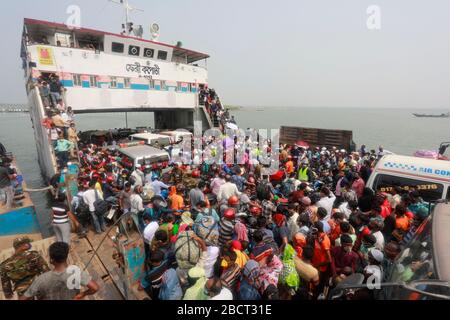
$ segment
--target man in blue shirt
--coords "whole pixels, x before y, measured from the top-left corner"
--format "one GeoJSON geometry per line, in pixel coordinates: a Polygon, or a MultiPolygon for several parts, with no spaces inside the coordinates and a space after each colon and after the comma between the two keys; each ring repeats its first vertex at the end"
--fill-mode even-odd
{"type": "Polygon", "coordinates": [[[155,194],[155,196],[161,196],[161,193],[162,189],[168,189],[169,187],[169,186],[159,180],[157,176],[153,176],[152,178],[152,182],[150,185],[152,188],[155,194]]]}
{"type": "Polygon", "coordinates": [[[327,213],[328,214],[326,209],[322,207],[319,207],[317,211],[317,214],[320,221],[323,225],[323,232],[327,234],[330,234],[331,230],[331,228],[329,224],[325,219],[327,217],[327,213]]]}
{"type": "Polygon", "coordinates": [[[58,160],[58,164],[60,169],[64,168],[67,164],[69,160],[69,154],[70,150],[74,147],[73,143],[65,139],[63,134],[61,133],[56,143],[55,152],[58,160]]]}

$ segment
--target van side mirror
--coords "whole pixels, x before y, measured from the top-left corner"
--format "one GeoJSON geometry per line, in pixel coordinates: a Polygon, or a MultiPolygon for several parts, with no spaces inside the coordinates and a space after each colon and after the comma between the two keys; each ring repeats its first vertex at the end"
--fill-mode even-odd
{"type": "Polygon", "coordinates": [[[404,288],[418,293],[438,299],[450,300],[450,282],[446,281],[436,280],[418,280],[405,284],[404,283],[404,288]]]}
{"type": "MultiPolygon", "coordinates": [[[[437,299],[444,300],[450,300],[450,282],[446,281],[438,280],[418,280],[407,283],[401,282],[391,282],[381,283],[379,286],[380,289],[384,288],[393,287],[397,287],[414,292],[437,299]]],[[[367,284],[362,283],[361,277],[358,278],[354,278],[349,282],[340,284],[330,292],[328,299],[333,300],[339,299],[347,294],[348,292],[367,288],[367,284]]]]}

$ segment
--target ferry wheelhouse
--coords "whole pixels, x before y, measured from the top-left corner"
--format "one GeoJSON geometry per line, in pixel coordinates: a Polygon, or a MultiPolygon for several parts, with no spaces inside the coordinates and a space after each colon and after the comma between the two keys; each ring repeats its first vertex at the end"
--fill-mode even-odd
{"type": "Polygon", "coordinates": [[[208,85],[207,59],[210,57],[206,54],[163,43],[122,34],[118,34],[83,28],[72,28],[67,25],[25,18],[24,24],[21,51],[31,118],[33,122],[40,166],[46,178],[50,178],[56,171],[56,163],[46,129],[40,124],[45,117],[45,108],[36,83],[39,77],[55,74],[65,88],[63,98],[66,106],[70,106],[75,113],[132,112],[154,112],[156,130],[184,129],[193,130],[195,121],[201,121],[203,131],[213,127],[213,122],[204,106],[199,105],[199,91],[208,85]]]}

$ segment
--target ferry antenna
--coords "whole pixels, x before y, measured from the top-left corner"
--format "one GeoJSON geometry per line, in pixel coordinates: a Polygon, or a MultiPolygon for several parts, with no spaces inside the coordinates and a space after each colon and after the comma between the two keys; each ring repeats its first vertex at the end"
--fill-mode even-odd
{"type": "Polygon", "coordinates": [[[135,11],[145,12],[143,10],[130,5],[128,0],[109,0],[109,2],[123,6],[125,13],[125,26],[127,35],[130,35],[129,23],[130,17],[130,12],[135,11]]]}

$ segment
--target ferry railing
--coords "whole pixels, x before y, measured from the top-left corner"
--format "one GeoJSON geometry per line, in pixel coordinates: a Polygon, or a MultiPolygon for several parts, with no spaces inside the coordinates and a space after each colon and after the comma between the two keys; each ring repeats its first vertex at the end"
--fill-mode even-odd
{"type": "MultiPolygon", "coordinates": [[[[51,143],[50,137],[48,133],[46,128],[43,127],[42,120],[46,117],[44,104],[43,103],[39,88],[39,87],[35,85],[32,89],[32,95],[34,95],[34,105],[37,110],[29,110],[34,113],[36,119],[39,120],[39,123],[33,123],[34,128],[38,130],[42,135],[43,137],[47,137],[47,145],[41,146],[49,151],[50,159],[50,163],[45,163],[48,170],[50,165],[53,170],[53,175],[56,171],[56,157],[54,149],[51,143]],[[36,127],[39,126],[39,128],[36,127]]],[[[42,149],[37,151],[42,152],[42,149]]]]}

